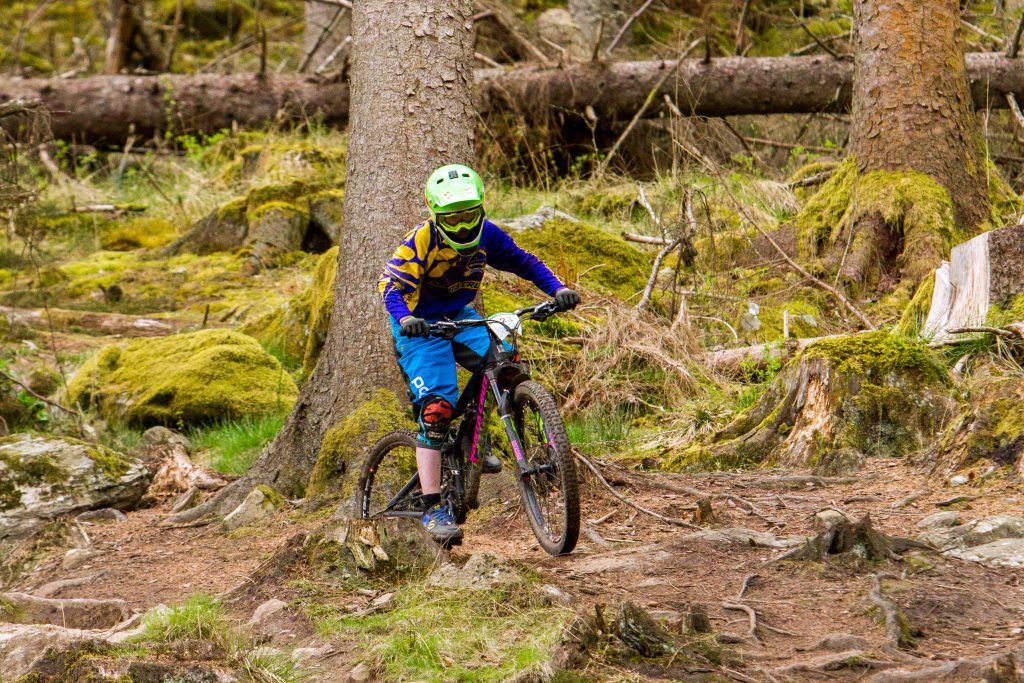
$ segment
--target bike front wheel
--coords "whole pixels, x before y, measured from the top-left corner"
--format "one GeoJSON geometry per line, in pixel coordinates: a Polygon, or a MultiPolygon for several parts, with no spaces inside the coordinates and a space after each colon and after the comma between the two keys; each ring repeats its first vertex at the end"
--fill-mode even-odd
{"type": "Polygon", "coordinates": [[[417,472],[416,455],[417,440],[414,432],[402,430],[392,432],[381,438],[373,448],[364,463],[356,494],[356,508],[360,517],[365,519],[383,516],[403,516],[418,517],[422,515],[421,494],[417,472]]]}
{"type": "Polygon", "coordinates": [[[513,395],[513,421],[525,459],[525,470],[520,469],[518,481],[523,502],[533,531],[544,550],[553,556],[570,553],[577,543],[580,526],[580,508],[577,472],[564,426],[554,400],[548,391],[535,381],[527,381],[518,385],[513,395]]]}

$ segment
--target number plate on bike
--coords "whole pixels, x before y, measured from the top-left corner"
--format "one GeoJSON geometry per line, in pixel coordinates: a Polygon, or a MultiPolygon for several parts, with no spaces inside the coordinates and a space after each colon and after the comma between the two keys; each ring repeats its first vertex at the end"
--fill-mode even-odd
{"type": "Polygon", "coordinates": [[[513,331],[517,331],[521,324],[521,319],[516,314],[507,312],[494,314],[488,318],[488,326],[499,340],[505,340],[513,331]]]}

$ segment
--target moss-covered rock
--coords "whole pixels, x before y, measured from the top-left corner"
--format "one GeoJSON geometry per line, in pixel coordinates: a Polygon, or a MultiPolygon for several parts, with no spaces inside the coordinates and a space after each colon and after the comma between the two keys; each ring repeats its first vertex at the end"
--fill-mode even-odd
{"type": "Polygon", "coordinates": [[[312,498],[339,497],[345,499],[353,494],[361,467],[371,447],[384,435],[396,429],[415,429],[409,410],[390,390],[380,389],[374,395],[327,431],[307,487],[306,496],[312,498]]]}
{"type": "Polygon", "coordinates": [[[315,366],[326,339],[333,301],[333,294],[337,264],[338,248],[334,247],[318,258],[310,284],[300,293],[271,312],[244,325],[242,331],[255,337],[272,353],[290,366],[300,368],[304,374],[310,373],[315,366]]]}
{"type": "Polygon", "coordinates": [[[556,218],[545,221],[541,228],[513,232],[513,237],[520,246],[534,253],[548,264],[563,281],[572,285],[578,281],[583,286],[627,300],[644,289],[650,268],[650,262],[647,256],[617,236],[577,221],[556,218]]]}
{"type": "Polygon", "coordinates": [[[142,426],[196,424],[288,411],[297,395],[296,385],[277,360],[263,349],[255,339],[236,332],[224,330],[206,330],[160,338],[142,339],[103,348],[82,366],[68,386],[68,399],[84,408],[93,408],[106,419],[142,426]]]}
{"type": "Polygon", "coordinates": [[[0,540],[31,533],[59,515],[99,507],[129,507],[135,504],[145,491],[150,475],[141,462],[103,447],[72,439],[22,433],[0,439],[0,540]]]}
{"type": "Polygon", "coordinates": [[[881,331],[821,340],[813,344],[783,370],[761,398],[703,444],[694,445],[671,459],[670,466],[728,467],[753,464],[816,465],[825,454],[845,448],[853,448],[869,456],[904,456],[928,445],[953,412],[947,370],[921,341],[881,331]]]}

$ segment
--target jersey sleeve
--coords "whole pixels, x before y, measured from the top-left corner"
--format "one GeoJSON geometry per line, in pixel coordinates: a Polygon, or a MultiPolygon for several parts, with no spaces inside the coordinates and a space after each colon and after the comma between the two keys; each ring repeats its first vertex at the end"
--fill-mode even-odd
{"type": "Polygon", "coordinates": [[[553,296],[557,291],[565,286],[544,262],[533,254],[519,247],[513,239],[499,227],[488,221],[485,225],[487,253],[487,264],[497,269],[512,273],[531,282],[548,295],[553,296]]]}
{"type": "Polygon", "coordinates": [[[427,255],[430,244],[429,226],[425,224],[419,226],[408,234],[399,245],[384,267],[382,275],[378,282],[378,287],[386,309],[397,322],[412,314],[411,310],[415,308],[421,291],[421,279],[425,271],[427,255]]]}

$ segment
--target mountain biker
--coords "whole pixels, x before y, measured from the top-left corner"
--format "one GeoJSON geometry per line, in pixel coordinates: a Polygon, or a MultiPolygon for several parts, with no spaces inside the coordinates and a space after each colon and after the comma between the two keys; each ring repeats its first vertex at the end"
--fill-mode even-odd
{"type": "MultiPolygon", "coordinates": [[[[554,299],[564,311],[575,307],[581,300],[577,292],[565,286],[540,259],[519,247],[509,235],[485,218],[483,184],[479,175],[466,165],[452,164],[436,169],[426,181],[425,196],[431,217],[408,233],[385,266],[378,285],[391,322],[398,363],[408,384],[419,426],[416,457],[425,510],[421,520],[429,534],[440,543],[461,540],[462,534],[449,507],[440,500],[440,448],[452,420],[459,393],[455,362],[472,372],[481,364],[490,344],[490,336],[483,326],[464,329],[451,340],[429,336],[429,324],[444,319],[481,319],[471,305],[481,285],[485,264],[528,280],[554,299]]],[[[502,463],[489,451],[482,462],[483,473],[500,472],[502,463]]]]}

